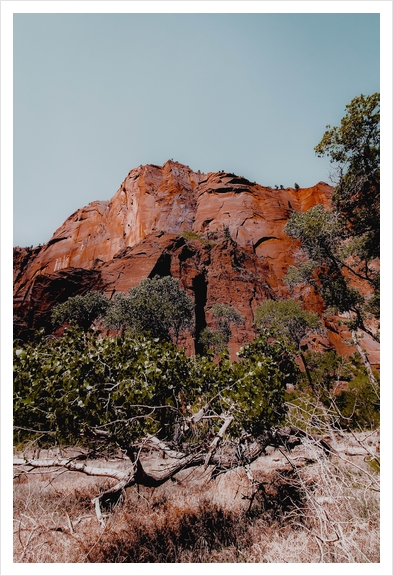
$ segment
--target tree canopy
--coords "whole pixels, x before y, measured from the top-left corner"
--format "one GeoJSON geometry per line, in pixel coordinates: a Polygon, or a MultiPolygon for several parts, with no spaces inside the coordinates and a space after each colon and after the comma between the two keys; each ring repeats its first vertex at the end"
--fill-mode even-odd
{"type": "Polygon", "coordinates": [[[323,326],[319,316],[312,312],[308,312],[302,308],[301,304],[293,299],[285,299],[287,300],[276,301],[270,300],[266,301],[256,309],[255,314],[254,322],[257,328],[262,331],[270,334],[275,337],[282,337],[294,344],[302,360],[304,367],[310,386],[314,389],[314,384],[304,355],[301,348],[302,340],[312,333],[321,333],[323,330],[323,326]]]}
{"type": "Polygon", "coordinates": [[[369,319],[379,317],[379,306],[380,186],[379,93],[366,97],[362,95],[353,99],[346,108],[347,112],[339,127],[328,127],[322,139],[314,149],[319,156],[328,155],[336,169],[337,184],[334,189],[331,211],[317,205],[305,213],[293,213],[285,228],[286,234],[301,241],[303,252],[295,267],[289,267],[286,280],[289,285],[304,282],[310,282],[324,299],[326,306],[334,308],[340,313],[348,314],[350,318],[350,328],[355,331],[360,329],[370,334],[373,338],[379,339],[375,329],[370,328],[369,319]]]}
{"type": "Polygon", "coordinates": [[[193,300],[187,295],[184,289],[179,288],[179,281],[169,276],[163,277],[156,276],[144,280],[137,286],[130,289],[127,295],[119,294],[113,300],[104,319],[104,323],[109,327],[117,329],[124,328],[131,330],[135,334],[148,334],[152,337],[170,340],[172,333],[176,342],[181,332],[191,327],[193,322],[194,306],[193,300]]]}
{"type": "Polygon", "coordinates": [[[212,306],[212,313],[217,323],[217,329],[211,329],[207,327],[201,332],[200,341],[203,345],[205,349],[213,348],[218,353],[227,350],[228,344],[232,334],[231,324],[239,325],[244,323],[244,318],[238,311],[231,306],[220,303],[217,303],[212,306]]]}
{"type": "MultiPolygon", "coordinates": [[[[362,256],[367,259],[379,257],[380,204],[380,113],[379,92],[367,97],[362,95],[353,99],[346,107],[347,112],[341,121],[340,127],[332,127],[328,126],[323,138],[315,148],[317,155],[321,157],[328,155],[337,171],[338,182],[334,192],[333,201],[333,208],[338,211],[343,222],[343,228],[348,236],[361,238],[362,256]]],[[[360,255],[360,245],[357,248],[360,255]]]]}
{"type": "Polygon", "coordinates": [[[293,299],[287,299],[278,301],[268,300],[266,301],[256,309],[254,322],[258,329],[262,330],[269,329],[277,336],[288,338],[295,343],[296,347],[300,348],[301,341],[312,332],[322,332],[322,323],[318,315],[312,312],[308,312],[302,308],[301,304],[293,299]]]}
{"type": "Polygon", "coordinates": [[[106,296],[97,292],[87,292],[86,294],[68,298],[68,300],[55,306],[52,312],[52,322],[56,325],[62,324],[66,322],[74,321],[85,330],[89,328],[95,320],[101,317],[107,312],[109,305],[109,301],[106,296]]]}

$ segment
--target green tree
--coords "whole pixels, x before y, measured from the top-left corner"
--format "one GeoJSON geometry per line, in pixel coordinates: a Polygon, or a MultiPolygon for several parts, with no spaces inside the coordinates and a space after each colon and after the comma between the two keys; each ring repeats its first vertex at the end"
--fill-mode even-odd
{"type": "Polygon", "coordinates": [[[217,323],[217,329],[211,329],[207,327],[201,332],[200,341],[203,345],[205,349],[212,348],[218,353],[220,353],[227,350],[228,344],[232,334],[231,324],[234,324],[238,326],[244,323],[244,318],[238,311],[231,306],[220,303],[212,305],[212,313],[217,323]]]}
{"type": "Polygon", "coordinates": [[[278,301],[268,300],[256,309],[254,321],[257,328],[262,331],[269,331],[275,336],[286,338],[294,343],[303,363],[308,380],[314,390],[314,384],[304,355],[301,346],[304,339],[312,333],[319,333],[323,332],[323,326],[321,320],[315,313],[305,311],[302,307],[300,303],[292,299],[278,301]]]}
{"type": "Polygon", "coordinates": [[[336,168],[338,182],[333,194],[333,208],[338,211],[343,222],[343,233],[350,237],[360,238],[361,242],[357,246],[357,255],[363,259],[365,264],[371,259],[379,257],[380,236],[380,93],[376,93],[368,97],[361,95],[353,99],[346,107],[347,112],[339,127],[328,127],[322,139],[315,149],[318,156],[330,156],[330,160],[336,168]]]}
{"type": "Polygon", "coordinates": [[[176,342],[180,333],[193,325],[194,303],[184,290],[179,288],[179,281],[169,276],[165,277],[156,276],[152,279],[145,279],[137,286],[130,289],[127,295],[119,294],[115,297],[104,319],[104,324],[110,328],[121,329],[127,329],[136,334],[148,334],[152,337],[170,340],[172,334],[176,342]]]}
{"type": "Polygon", "coordinates": [[[357,320],[359,326],[364,328],[363,313],[364,299],[352,279],[360,277],[357,271],[350,268],[345,262],[344,248],[339,217],[337,213],[326,210],[323,206],[318,205],[303,213],[294,212],[285,227],[285,231],[288,236],[300,240],[302,247],[303,259],[296,267],[290,266],[284,281],[291,286],[301,283],[309,283],[321,294],[327,307],[335,308],[340,312],[351,312],[357,320]],[[352,274],[344,274],[347,268],[352,274]]]}
{"type": "Polygon", "coordinates": [[[93,322],[104,315],[109,307],[109,301],[106,296],[97,292],[87,292],[86,294],[68,298],[66,302],[54,306],[51,317],[53,324],[60,325],[66,322],[74,321],[86,331],[91,326],[93,322]]]}
{"type": "Polygon", "coordinates": [[[347,112],[339,127],[328,128],[315,150],[319,156],[328,155],[336,167],[337,183],[333,195],[332,211],[317,205],[304,214],[293,213],[285,228],[288,235],[301,241],[303,254],[296,268],[289,267],[286,280],[290,286],[301,282],[310,283],[321,293],[326,305],[347,317],[354,339],[359,328],[378,341],[379,337],[369,320],[379,317],[379,253],[380,215],[379,200],[380,194],[379,93],[367,97],[362,95],[353,99],[346,108],[347,112]]]}

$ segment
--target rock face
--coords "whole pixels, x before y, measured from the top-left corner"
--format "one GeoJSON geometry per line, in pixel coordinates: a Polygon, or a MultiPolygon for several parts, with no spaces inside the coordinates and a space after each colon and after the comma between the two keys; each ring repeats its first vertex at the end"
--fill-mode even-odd
{"type": "MultiPolygon", "coordinates": [[[[196,315],[196,348],[199,332],[207,325],[212,325],[211,306],[219,302],[231,305],[243,315],[246,323],[235,330],[230,346],[232,353],[254,336],[253,312],[264,299],[289,296],[283,278],[297,248],[296,243],[285,235],[284,226],[293,211],[305,211],[317,204],[330,205],[332,188],[322,182],[311,188],[278,190],[256,184],[236,175],[222,172],[202,174],[176,162],[168,161],[163,166],[147,165],[131,170],[119,189],[110,201],[94,202],[72,214],[57,230],[46,245],[34,249],[16,248],[14,254],[15,336],[24,337],[43,325],[50,330],[50,310],[54,304],[90,290],[105,292],[110,298],[117,292],[126,292],[146,277],[169,274],[180,279],[180,283],[194,299],[196,315]]],[[[321,311],[323,306],[315,293],[311,292],[304,296],[305,307],[321,311]]],[[[182,344],[190,351],[194,351],[195,344],[189,335],[182,344]]],[[[343,338],[332,331],[335,348],[339,349],[343,338]]]]}

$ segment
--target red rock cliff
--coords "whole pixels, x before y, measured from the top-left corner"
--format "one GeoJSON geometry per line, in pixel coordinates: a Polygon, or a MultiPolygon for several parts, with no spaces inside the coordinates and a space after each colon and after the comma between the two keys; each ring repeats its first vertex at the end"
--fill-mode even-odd
{"type": "MultiPolygon", "coordinates": [[[[146,277],[170,274],[179,279],[196,303],[196,332],[212,322],[210,310],[214,303],[221,302],[234,306],[245,318],[245,324],[235,332],[231,345],[232,352],[253,336],[253,311],[264,299],[289,296],[282,280],[289,265],[293,263],[293,254],[298,246],[284,234],[284,226],[293,211],[305,211],[316,204],[329,205],[332,191],[331,187],[321,182],[312,188],[278,190],[256,184],[236,175],[222,172],[202,174],[176,162],[168,161],[162,166],[147,165],[131,170],[119,189],[110,201],[96,201],[72,214],[56,231],[47,244],[34,250],[14,249],[14,285],[16,324],[15,334],[22,336],[41,326],[49,326],[50,310],[53,304],[64,300],[70,296],[92,290],[102,291],[111,296],[117,292],[125,292],[146,277]]],[[[321,310],[321,301],[311,292],[305,298],[306,307],[321,310]]],[[[192,341],[186,339],[184,343],[191,351],[192,341]]]]}

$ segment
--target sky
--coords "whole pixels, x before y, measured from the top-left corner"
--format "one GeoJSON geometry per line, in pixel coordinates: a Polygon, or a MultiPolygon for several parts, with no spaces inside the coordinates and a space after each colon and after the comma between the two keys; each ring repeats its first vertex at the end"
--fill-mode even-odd
{"type": "Polygon", "coordinates": [[[47,242],[58,227],[77,209],[95,200],[108,200],[113,196],[131,169],[149,163],[161,165],[171,158],[202,172],[230,171],[266,186],[311,186],[320,181],[329,182],[330,164],[327,158],[319,159],[313,150],[322,138],[327,124],[338,125],[345,114],[345,107],[355,96],[372,94],[380,90],[379,31],[380,13],[294,14],[52,14],[14,14],[13,107],[13,174],[14,246],[29,246],[47,242]]]}

